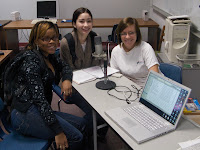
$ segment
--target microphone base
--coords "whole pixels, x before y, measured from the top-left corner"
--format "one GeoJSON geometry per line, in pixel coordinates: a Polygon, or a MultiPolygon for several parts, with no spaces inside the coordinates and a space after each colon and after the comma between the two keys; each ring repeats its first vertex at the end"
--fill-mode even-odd
{"type": "Polygon", "coordinates": [[[114,89],[116,86],[115,82],[108,80],[107,79],[107,83],[104,83],[104,81],[100,81],[96,83],[96,87],[99,89],[103,90],[107,90],[114,89]]]}

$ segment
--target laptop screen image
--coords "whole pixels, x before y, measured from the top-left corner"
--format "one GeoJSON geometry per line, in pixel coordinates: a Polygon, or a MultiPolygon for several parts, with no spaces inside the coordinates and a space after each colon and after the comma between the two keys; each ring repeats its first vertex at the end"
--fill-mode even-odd
{"type": "Polygon", "coordinates": [[[167,80],[160,76],[152,72],[150,72],[141,96],[140,101],[142,103],[149,108],[155,112],[169,122],[174,125],[176,124],[178,119],[180,116],[179,115],[183,108],[187,99],[189,93],[191,93],[187,90],[191,90],[185,88],[180,84],[176,82],[169,79],[167,80]]]}

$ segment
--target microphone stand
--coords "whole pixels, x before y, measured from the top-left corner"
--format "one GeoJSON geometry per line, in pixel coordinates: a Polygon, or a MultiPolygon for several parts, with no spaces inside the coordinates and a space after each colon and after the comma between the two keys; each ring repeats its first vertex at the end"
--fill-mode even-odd
{"type": "MultiPolygon", "coordinates": [[[[104,80],[102,81],[100,81],[96,83],[96,87],[99,89],[106,90],[114,89],[116,86],[115,82],[108,80],[107,73],[107,67],[110,62],[109,47],[110,44],[108,42],[108,50],[107,48],[108,55],[105,53],[104,52],[102,49],[102,46],[101,48],[97,47],[98,48],[94,47],[97,49],[101,49],[102,51],[100,55],[99,53],[99,55],[94,52],[94,53],[91,55],[97,59],[105,61],[104,62],[104,80]]],[[[100,43],[99,45],[101,45],[100,43]]],[[[98,47],[98,44],[97,45],[98,47]]]]}
{"type": "Polygon", "coordinates": [[[108,80],[107,73],[107,66],[108,62],[107,58],[104,58],[104,80],[103,81],[99,81],[96,83],[96,87],[99,89],[103,90],[107,90],[114,89],[116,86],[115,82],[108,80]]]}

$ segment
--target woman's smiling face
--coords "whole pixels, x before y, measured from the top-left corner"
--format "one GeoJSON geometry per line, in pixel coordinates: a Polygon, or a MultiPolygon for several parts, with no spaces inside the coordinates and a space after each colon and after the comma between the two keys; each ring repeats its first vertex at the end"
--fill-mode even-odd
{"type": "Polygon", "coordinates": [[[56,49],[58,45],[58,38],[54,29],[52,28],[50,28],[50,30],[49,28],[43,37],[38,39],[37,44],[44,54],[46,56],[48,56],[48,54],[54,54],[56,49]]]}
{"type": "Polygon", "coordinates": [[[135,25],[131,25],[129,26],[123,30],[120,34],[123,45],[122,45],[125,51],[127,52],[131,50],[133,48],[134,48],[137,38],[136,30],[135,29],[135,25]]]}
{"type": "Polygon", "coordinates": [[[87,36],[90,32],[92,30],[93,24],[91,16],[87,13],[82,13],[82,15],[81,13],[76,21],[77,22],[73,24],[73,25],[77,30],[80,35],[85,35],[87,36]]]}

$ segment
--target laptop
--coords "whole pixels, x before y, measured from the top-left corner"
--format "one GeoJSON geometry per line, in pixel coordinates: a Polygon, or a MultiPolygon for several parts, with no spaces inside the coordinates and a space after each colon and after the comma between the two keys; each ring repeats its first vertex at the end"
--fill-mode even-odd
{"type": "Polygon", "coordinates": [[[180,119],[181,115],[191,91],[191,89],[168,78],[160,74],[153,71],[150,71],[147,78],[144,88],[140,97],[139,101],[109,110],[104,113],[128,134],[131,138],[135,140],[138,144],[149,140],[169,132],[175,130],[180,119]]]}

